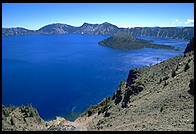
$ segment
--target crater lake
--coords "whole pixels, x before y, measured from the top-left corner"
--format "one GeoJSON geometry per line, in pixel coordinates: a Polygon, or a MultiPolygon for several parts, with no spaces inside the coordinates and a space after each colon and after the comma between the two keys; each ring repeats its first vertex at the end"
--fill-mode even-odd
{"type": "Polygon", "coordinates": [[[65,116],[74,113],[83,113],[89,106],[97,103],[107,96],[112,96],[114,90],[116,91],[120,82],[126,80],[128,76],[129,70],[138,67],[148,66],[151,64],[156,64],[160,62],[183,53],[188,42],[188,41],[147,37],[137,37],[146,40],[152,40],[157,44],[171,45],[181,49],[180,51],[159,49],[150,49],[150,48],[135,50],[117,50],[107,47],[98,45],[98,42],[109,37],[110,36],[77,34],[69,34],[65,35],[37,35],[15,36],[2,37],[2,105],[8,105],[12,104],[18,106],[24,104],[30,104],[38,109],[41,117],[46,120],[55,118],[57,116],[65,116]]]}

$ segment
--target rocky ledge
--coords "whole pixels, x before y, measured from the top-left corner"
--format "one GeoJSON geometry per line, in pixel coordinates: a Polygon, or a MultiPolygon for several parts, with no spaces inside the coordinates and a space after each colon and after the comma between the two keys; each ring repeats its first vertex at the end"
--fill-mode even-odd
{"type": "Polygon", "coordinates": [[[2,109],[2,131],[81,131],[82,129],[81,127],[74,123],[67,120],[61,117],[56,117],[56,119],[54,120],[48,121],[44,121],[39,115],[38,111],[30,105],[23,105],[19,107],[16,107],[12,105],[8,107],[5,107],[3,104],[2,109]]]}

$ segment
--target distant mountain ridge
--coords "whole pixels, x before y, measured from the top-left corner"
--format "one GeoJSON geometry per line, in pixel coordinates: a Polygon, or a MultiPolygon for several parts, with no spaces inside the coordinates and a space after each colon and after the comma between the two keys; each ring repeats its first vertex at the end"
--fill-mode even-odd
{"type": "Polygon", "coordinates": [[[65,24],[57,23],[55,24],[50,24],[43,27],[36,31],[39,33],[42,34],[66,34],[73,31],[75,28],[75,27],[65,24]]]}
{"type": "Polygon", "coordinates": [[[194,27],[185,27],[181,28],[175,27],[145,27],[125,28],[120,28],[114,25],[107,22],[105,22],[101,24],[93,24],[85,23],[81,26],[78,27],[60,23],[56,23],[47,25],[37,30],[31,30],[23,28],[2,28],[2,36],[22,35],[42,34],[84,34],[103,35],[112,35],[118,32],[127,32],[131,34],[133,35],[131,36],[148,36],[153,37],[168,38],[186,40],[190,40],[194,35],[194,27]]]}
{"type": "Polygon", "coordinates": [[[2,28],[2,36],[7,36],[20,35],[24,35],[35,34],[37,33],[33,30],[29,30],[24,28],[18,27],[14,28],[2,28]]]}

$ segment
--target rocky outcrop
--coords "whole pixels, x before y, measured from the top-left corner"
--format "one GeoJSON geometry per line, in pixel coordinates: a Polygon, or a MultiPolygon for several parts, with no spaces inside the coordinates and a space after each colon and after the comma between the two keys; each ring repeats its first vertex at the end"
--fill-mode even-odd
{"type": "Polygon", "coordinates": [[[136,95],[144,89],[144,86],[142,82],[141,81],[137,81],[139,74],[138,72],[134,70],[130,70],[129,73],[128,78],[126,82],[126,89],[124,95],[124,97],[122,103],[122,108],[126,108],[127,107],[130,100],[130,96],[132,95],[136,95]]]}
{"type": "Polygon", "coordinates": [[[192,95],[194,96],[194,91],[195,93],[194,89],[195,91],[194,86],[194,79],[191,79],[190,82],[189,86],[190,90],[188,92],[192,95]]]}
{"type": "Polygon", "coordinates": [[[77,126],[73,125],[73,122],[68,121],[61,117],[57,117],[55,118],[57,119],[53,120],[47,122],[47,127],[41,130],[44,131],[74,131],[79,130],[77,126]]]}
{"type": "Polygon", "coordinates": [[[30,105],[26,105],[28,106],[19,106],[21,107],[10,106],[8,107],[2,106],[2,130],[5,131],[10,131],[10,130],[14,131],[18,130],[17,131],[37,130],[40,130],[45,127],[45,123],[44,121],[39,115],[38,111],[30,105]]]}
{"type": "Polygon", "coordinates": [[[131,86],[134,82],[137,77],[137,72],[134,70],[130,70],[129,73],[127,80],[127,82],[126,87],[131,86]]]}
{"type": "Polygon", "coordinates": [[[19,107],[11,106],[8,107],[2,106],[2,131],[80,131],[84,129],[79,125],[73,122],[67,121],[65,118],[61,117],[56,117],[56,119],[48,121],[44,121],[39,115],[38,111],[30,105],[26,105],[25,107],[24,105],[19,107]]]}
{"type": "Polygon", "coordinates": [[[115,101],[114,101],[116,105],[120,103],[122,99],[122,92],[120,88],[119,90],[117,90],[116,94],[114,96],[115,101]]]}
{"type": "Polygon", "coordinates": [[[193,37],[188,44],[184,52],[185,53],[192,51],[194,51],[194,37],[193,37]]]}

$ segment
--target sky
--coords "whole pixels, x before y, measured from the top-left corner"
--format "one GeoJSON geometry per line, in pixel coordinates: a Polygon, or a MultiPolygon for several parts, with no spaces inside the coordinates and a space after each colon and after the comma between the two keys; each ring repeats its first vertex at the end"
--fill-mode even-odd
{"type": "Polygon", "coordinates": [[[190,26],[194,26],[194,3],[2,3],[2,28],[17,27],[21,27],[33,30],[37,30],[42,27],[48,24],[57,23],[61,23],[70,25],[75,26],[81,26],[84,22],[92,24],[100,24],[106,22],[108,22],[117,26],[126,28],[129,27],[152,27],[156,26],[163,27],[190,26]]]}

